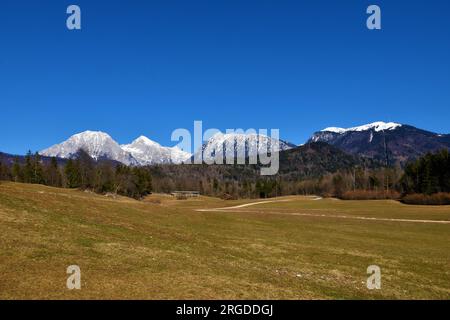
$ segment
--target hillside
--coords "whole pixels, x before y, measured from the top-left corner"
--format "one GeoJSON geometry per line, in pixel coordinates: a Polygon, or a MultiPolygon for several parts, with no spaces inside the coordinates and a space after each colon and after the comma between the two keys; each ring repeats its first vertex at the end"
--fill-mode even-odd
{"type": "Polygon", "coordinates": [[[338,148],[323,142],[317,142],[315,143],[309,143],[291,150],[284,151],[280,153],[280,176],[289,180],[307,178],[317,178],[324,175],[342,170],[350,170],[356,166],[367,167],[375,167],[381,163],[343,152],[338,148]]]}

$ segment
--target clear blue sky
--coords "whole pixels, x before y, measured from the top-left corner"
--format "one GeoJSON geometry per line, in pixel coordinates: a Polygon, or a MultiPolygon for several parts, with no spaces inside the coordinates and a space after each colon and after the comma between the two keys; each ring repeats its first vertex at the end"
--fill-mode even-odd
{"type": "Polygon", "coordinates": [[[108,132],[120,143],[127,143],[141,134],[169,146],[171,132],[177,128],[192,128],[194,120],[202,120],[206,128],[279,128],[282,139],[302,144],[312,132],[330,126],[348,127],[380,120],[406,123],[441,133],[450,133],[450,2],[446,0],[382,1],[343,0],[339,1],[311,0],[192,0],[124,1],[65,0],[44,1],[1,0],[0,8],[0,151],[23,154],[29,149],[39,150],[64,140],[75,133],[90,129],[108,132]],[[366,27],[366,7],[371,4],[379,4],[382,10],[382,31],[369,31],[366,27]],[[66,27],[66,7],[71,4],[80,5],[82,12],[82,31],[69,31],[66,27]]]}

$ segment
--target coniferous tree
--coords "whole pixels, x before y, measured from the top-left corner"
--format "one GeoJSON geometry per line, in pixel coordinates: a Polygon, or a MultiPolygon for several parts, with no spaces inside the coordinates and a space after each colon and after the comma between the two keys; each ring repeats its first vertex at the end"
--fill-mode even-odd
{"type": "Polygon", "coordinates": [[[90,189],[94,187],[95,172],[94,165],[95,167],[94,161],[86,151],[81,148],[77,153],[77,158],[74,165],[78,168],[80,180],[80,187],[83,189],[90,189]]]}
{"type": "Polygon", "coordinates": [[[25,164],[23,170],[23,182],[28,183],[33,183],[34,170],[33,163],[32,155],[31,151],[28,151],[25,157],[25,164]]]}
{"type": "Polygon", "coordinates": [[[10,178],[10,176],[9,167],[3,164],[1,160],[0,162],[0,180],[9,180],[10,178]]]}
{"type": "Polygon", "coordinates": [[[79,169],[77,163],[76,163],[71,159],[70,158],[67,162],[64,170],[66,178],[67,187],[70,188],[79,188],[81,179],[79,169]]]}
{"type": "Polygon", "coordinates": [[[96,171],[94,182],[94,188],[97,193],[101,193],[114,192],[115,190],[115,174],[111,166],[108,163],[98,164],[96,171]]]}
{"type": "Polygon", "coordinates": [[[152,182],[150,173],[144,168],[134,167],[132,171],[133,176],[134,175],[135,187],[135,189],[136,187],[135,194],[131,196],[139,198],[148,194],[151,193],[152,189],[152,182]]]}
{"type": "Polygon", "coordinates": [[[41,159],[40,155],[36,152],[32,160],[33,172],[32,179],[32,183],[38,184],[42,184],[45,183],[43,172],[42,164],[41,163],[41,159]]]}
{"type": "Polygon", "coordinates": [[[12,169],[12,177],[13,181],[18,182],[24,182],[24,177],[22,168],[20,164],[20,161],[18,157],[17,156],[14,160],[13,166],[12,169]]]}
{"type": "Polygon", "coordinates": [[[52,157],[50,161],[51,162],[46,165],[45,172],[45,183],[48,185],[56,187],[61,187],[62,185],[62,178],[57,161],[55,157],[52,157]]]}

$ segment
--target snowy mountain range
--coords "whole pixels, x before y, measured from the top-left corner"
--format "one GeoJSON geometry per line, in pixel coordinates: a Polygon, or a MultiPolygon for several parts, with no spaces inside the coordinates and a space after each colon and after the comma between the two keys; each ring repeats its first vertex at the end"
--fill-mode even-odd
{"type": "Polygon", "coordinates": [[[191,154],[183,151],[175,147],[165,147],[143,136],[139,137],[130,144],[120,145],[106,133],[98,131],[87,131],[73,135],[67,140],[61,143],[39,152],[42,156],[55,157],[66,159],[74,157],[80,149],[84,149],[94,160],[107,159],[117,161],[127,165],[144,165],[173,163],[178,164],[191,157],[191,154]]]}
{"type": "MultiPolygon", "coordinates": [[[[98,131],[86,131],[81,133],[73,135],[67,140],[39,152],[43,156],[67,159],[75,157],[80,149],[84,149],[94,160],[107,159],[117,161],[127,165],[135,165],[140,166],[158,164],[180,164],[191,159],[192,154],[184,151],[176,147],[165,147],[156,142],[151,140],[145,136],[141,136],[129,144],[119,145],[111,136],[106,133],[98,131]]],[[[211,159],[211,155],[221,153],[228,157],[232,155],[241,155],[238,150],[245,147],[245,157],[261,153],[261,152],[287,150],[297,146],[281,140],[277,143],[274,139],[264,135],[250,134],[226,134],[218,133],[209,139],[202,147],[203,153],[203,159],[211,159]]]]}
{"type": "MultiPolygon", "coordinates": [[[[218,133],[214,135],[203,144],[202,148],[193,155],[176,147],[166,147],[144,136],[141,136],[129,144],[120,145],[106,133],[98,131],[86,131],[72,136],[68,140],[41,151],[41,155],[49,157],[56,157],[64,159],[75,157],[79,149],[83,149],[93,158],[98,160],[105,159],[117,161],[128,165],[179,164],[189,162],[193,159],[201,159],[207,163],[213,163],[215,158],[228,159],[233,156],[234,159],[251,157],[269,151],[273,152],[290,150],[298,146],[282,140],[275,140],[267,135],[231,133],[218,133]]],[[[416,128],[409,125],[392,122],[379,122],[349,128],[329,127],[314,133],[306,143],[318,143],[325,142],[349,154],[360,156],[377,160],[390,165],[398,164],[402,165],[427,153],[450,148],[450,134],[439,134],[416,128]]]]}

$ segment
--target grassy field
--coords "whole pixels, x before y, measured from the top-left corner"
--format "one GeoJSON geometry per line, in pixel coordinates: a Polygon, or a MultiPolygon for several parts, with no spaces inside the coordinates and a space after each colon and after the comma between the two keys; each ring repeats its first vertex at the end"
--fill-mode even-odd
{"type": "Polygon", "coordinates": [[[178,201],[163,195],[153,195],[142,201],[119,197],[113,198],[80,191],[2,182],[0,186],[0,299],[7,299],[142,299],[410,299],[450,299],[450,224],[396,221],[363,220],[359,218],[438,220],[450,221],[450,207],[407,206],[393,201],[344,201],[306,197],[285,197],[283,202],[274,202],[222,211],[200,212],[195,209],[216,208],[244,204],[252,201],[227,201],[203,197],[196,199],[178,201]],[[82,289],[69,291],[66,287],[66,267],[75,264],[81,267],[82,289]],[[382,272],[382,290],[367,290],[366,285],[368,265],[379,265],[382,272]]]}

